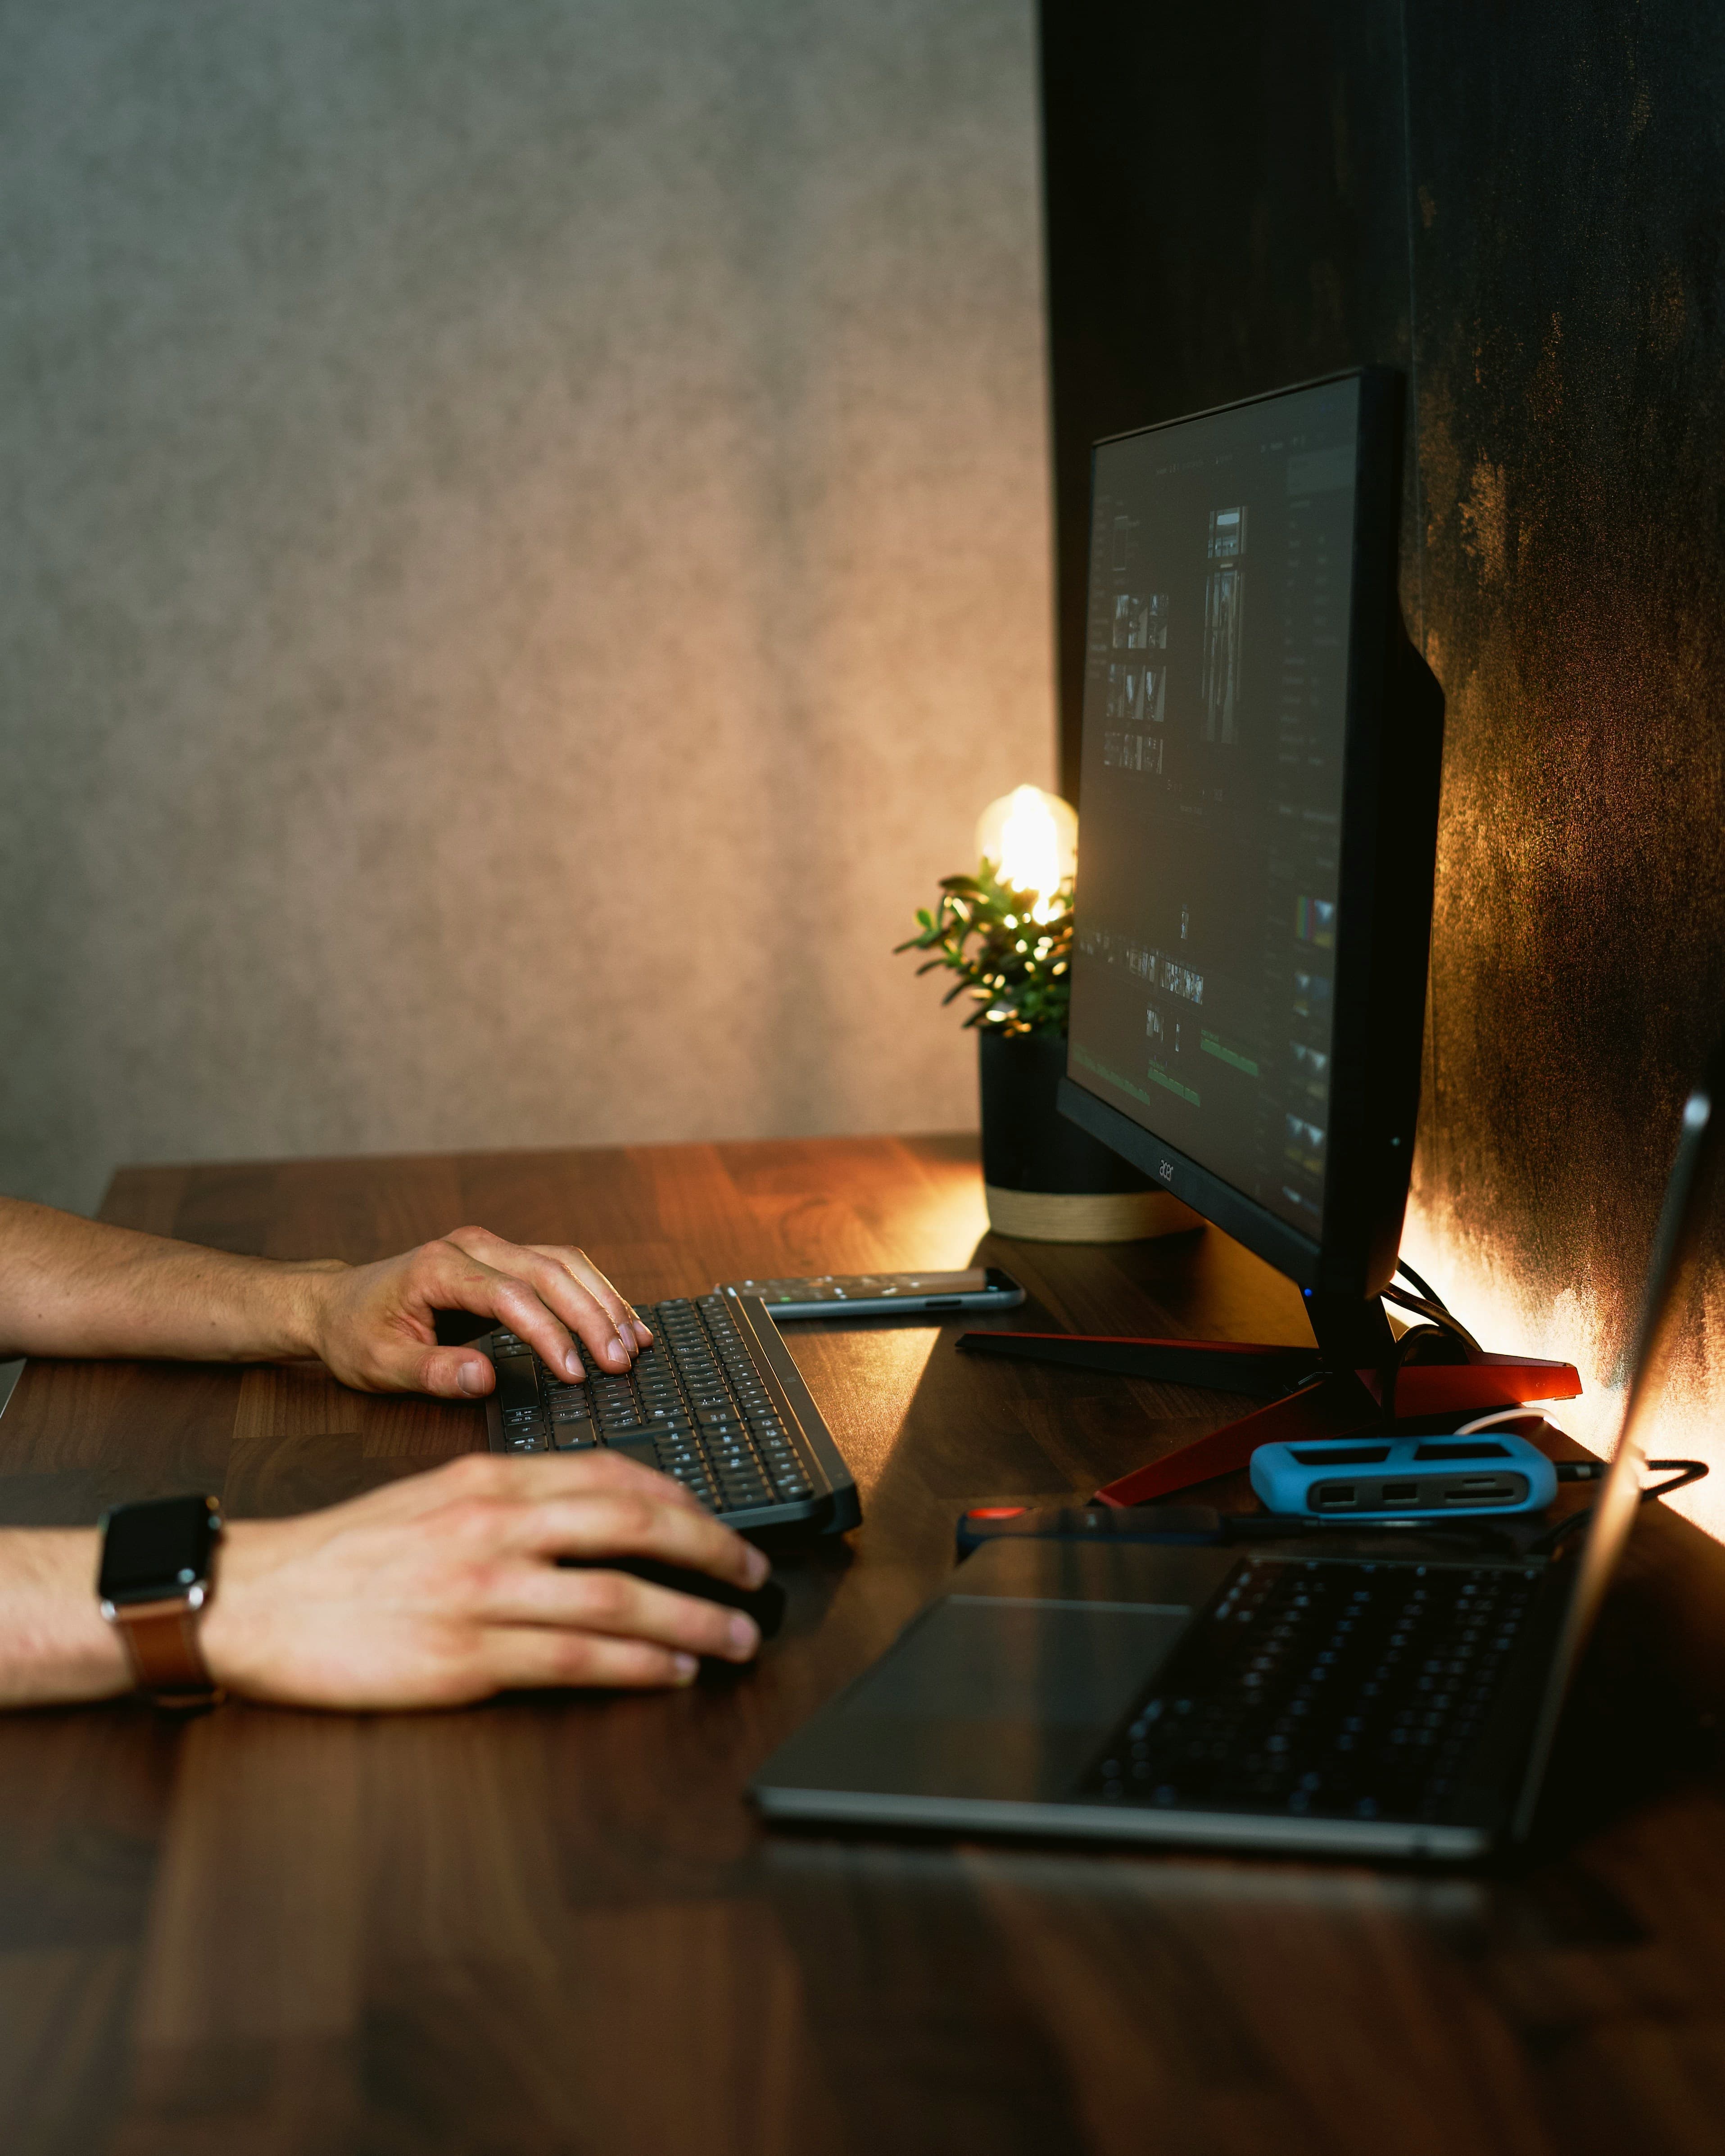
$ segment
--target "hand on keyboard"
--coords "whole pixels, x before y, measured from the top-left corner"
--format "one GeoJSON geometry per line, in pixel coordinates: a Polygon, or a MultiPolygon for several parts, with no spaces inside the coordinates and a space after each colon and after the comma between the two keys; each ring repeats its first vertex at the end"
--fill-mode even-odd
{"type": "Polygon", "coordinates": [[[503,1451],[526,1453],[606,1447],[624,1452],[679,1481],[711,1509],[756,1519],[764,1508],[805,1503],[815,1496],[814,1469],[793,1433],[794,1422],[778,1380],[757,1361],[749,1332],[718,1293],[648,1306],[657,1338],[629,1376],[599,1370],[584,1387],[562,1381],[517,1336],[501,1330],[490,1336],[498,1376],[496,1405],[503,1451]]]}
{"type": "Polygon", "coordinates": [[[299,1275],[316,1352],[340,1380],[359,1389],[421,1391],[444,1397],[479,1397],[492,1390],[492,1363],[477,1348],[437,1347],[434,1315],[439,1308],[462,1310],[496,1321],[532,1345],[548,1366],[578,1378],[582,1366],[572,1336],[578,1336],[601,1370],[624,1373],[653,1336],[598,1267],[576,1246],[514,1245],[480,1227],[465,1227],[398,1257],[362,1267],[309,1268],[299,1275]]]}

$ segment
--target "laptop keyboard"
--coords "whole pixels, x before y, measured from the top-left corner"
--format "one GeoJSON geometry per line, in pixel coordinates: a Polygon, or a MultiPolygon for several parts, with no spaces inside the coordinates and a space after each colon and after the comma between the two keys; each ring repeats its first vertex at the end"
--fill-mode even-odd
{"type": "Polygon", "coordinates": [[[1251,1558],[1236,1568],[1110,1740],[1083,1790],[1092,1799],[1173,1809],[1236,1809],[1361,1820],[1430,1820],[1441,1814],[1499,1689],[1543,1578],[1543,1568],[1451,1566],[1251,1558]]]}
{"type": "Polygon", "coordinates": [[[529,1346],[509,1332],[494,1332],[485,1342],[496,1368],[502,1450],[513,1453],[584,1450],[603,1445],[630,1455],[684,1483],[709,1509],[719,1514],[751,1513],[788,1505],[802,1508],[834,1486],[805,1449],[772,1375],[762,1369],[742,1327],[719,1295],[638,1306],[655,1338],[626,1375],[605,1373],[583,1355],[585,1383],[572,1383],[550,1370],[529,1346]]]}

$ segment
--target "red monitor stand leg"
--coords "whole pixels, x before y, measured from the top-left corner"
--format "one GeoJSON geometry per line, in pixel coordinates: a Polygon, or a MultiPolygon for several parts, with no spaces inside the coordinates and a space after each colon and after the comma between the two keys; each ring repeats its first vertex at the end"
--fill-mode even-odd
{"type": "MultiPolygon", "coordinates": [[[[1305,1349],[1240,1343],[993,1332],[967,1332],[958,1339],[962,1349],[1181,1384],[1271,1396],[1267,1405],[1105,1486],[1096,1493],[1098,1501],[1122,1507],[1148,1502],[1191,1485],[1245,1468],[1255,1448],[1270,1442],[1307,1441],[1384,1426],[1383,1398],[1389,1329],[1378,1304],[1337,1312],[1312,1310],[1314,1328],[1326,1346],[1305,1349]]],[[[1574,1398],[1582,1391],[1578,1372],[1567,1363],[1486,1353],[1478,1360],[1456,1364],[1409,1364],[1397,1376],[1394,1420],[1440,1414],[1476,1415],[1531,1402],[1574,1398]]]]}

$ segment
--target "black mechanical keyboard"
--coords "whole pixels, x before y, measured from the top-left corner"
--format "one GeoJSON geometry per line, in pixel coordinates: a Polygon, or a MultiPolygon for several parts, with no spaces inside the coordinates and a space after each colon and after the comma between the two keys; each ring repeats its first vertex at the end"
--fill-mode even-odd
{"type": "Polygon", "coordinates": [[[1086,1783],[1086,1794],[1138,1806],[1283,1811],[1316,1816],[1414,1821],[1436,1819],[1451,1798],[1521,1645],[1548,1568],[1251,1557],[1235,1568],[1110,1740],[1086,1783]]]}
{"type": "Polygon", "coordinates": [[[609,1447],[670,1476],[738,1530],[789,1527],[837,1534],[859,1524],[861,1515],[853,1479],[760,1298],[714,1294],[638,1306],[655,1341],[624,1375],[599,1370],[584,1353],[585,1383],[573,1383],[548,1368],[529,1346],[507,1330],[493,1331],[476,1342],[493,1360],[498,1384],[486,1403],[490,1450],[510,1454],[609,1447]]]}

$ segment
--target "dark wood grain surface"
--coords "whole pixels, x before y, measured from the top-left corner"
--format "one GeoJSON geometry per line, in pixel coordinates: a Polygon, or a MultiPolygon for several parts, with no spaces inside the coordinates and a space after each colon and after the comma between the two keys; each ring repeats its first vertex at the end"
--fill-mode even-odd
{"type": "MultiPolygon", "coordinates": [[[[949,1571],[955,1515],[978,1498],[1078,1494],[1230,1414],[1219,1396],[957,1356],[947,1331],[900,1322],[794,1330],[793,1348],[861,1486],[866,1523],[844,1545],[783,1563],[791,1615],[756,1670],[671,1697],[531,1696],[453,1715],[351,1718],[230,1706],[181,1730],[134,1705],[13,1716],[0,1725],[0,2146],[127,2156],[824,2156],[824,2152],[1184,2153],[1715,2152],[1725,2144],[1725,1816],[1705,1724],[1725,1690],[1725,1553],[1656,1507],[1645,1519],[1589,1676],[1540,1850],[1512,1874],[1465,1879],[1269,1861],[766,1833],[742,1796],[747,1775],[780,1737],[881,1650],[949,1571]]],[[[1032,1323],[1302,1342],[1296,1292],[1218,1234],[1106,1250],[989,1242],[970,1140],[805,1142],[122,1172],[105,1216],[244,1251],[367,1260],[473,1219],[521,1240],[580,1240],[629,1293],[650,1298],[740,1275],[1003,1262],[1032,1289],[1032,1323]]],[[[0,1420],[0,1520],[84,1523],[114,1499],[177,1488],[219,1491],[234,1514],[281,1512],[334,1499],[484,1442],[477,1408],[349,1394],[317,1369],[35,1363],[0,1420]]]]}

